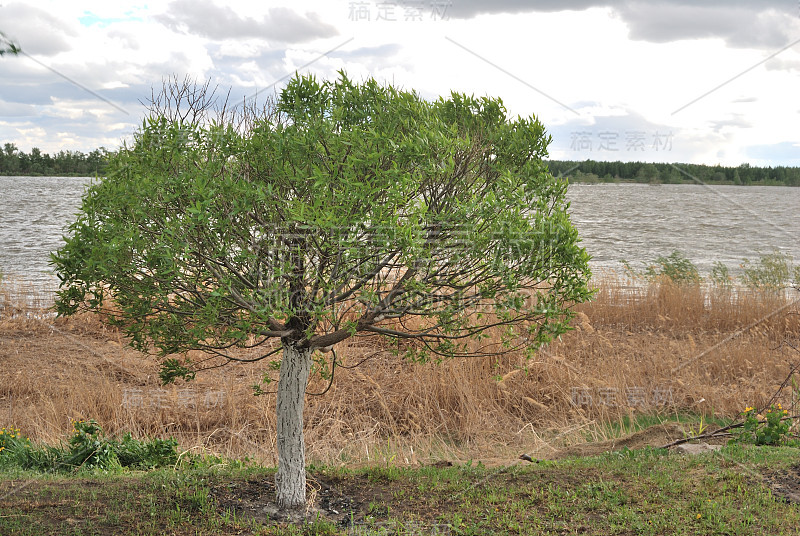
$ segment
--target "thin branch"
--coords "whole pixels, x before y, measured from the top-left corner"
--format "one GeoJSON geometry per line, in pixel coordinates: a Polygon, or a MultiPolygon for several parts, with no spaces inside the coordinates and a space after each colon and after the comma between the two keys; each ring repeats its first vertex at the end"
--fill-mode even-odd
{"type": "Polygon", "coordinates": [[[335,370],[337,365],[337,357],[334,349],[332,347],[331,350],[333,354],[333,358],[331,370],[331,374],[329,382],[326,388],[322,392],[316,393],[306,393],[314,396],[321,396],[327,393],[330,389],[333,383],[334,379],[335,370]]]}

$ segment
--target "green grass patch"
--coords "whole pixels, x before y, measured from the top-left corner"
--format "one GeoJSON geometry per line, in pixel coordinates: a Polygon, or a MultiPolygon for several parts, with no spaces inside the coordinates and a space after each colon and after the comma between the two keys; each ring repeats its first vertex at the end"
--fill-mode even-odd
{"type": "Polygon", "coordinates": [[[20,471],[0,471],[0,534],[30,535],[93,534],[137,535],[152,534],[196,535],[201,534],[318,535],[349,534],[440,534],[747,535],[795,534],[800,522],[800,504],[784,501],[772,487],[800,481],[800,448],[732,444],[715,453],[687,456],[658,449],[624,450],[599,456],[491,468],[478,463],[446,467],[372,467],[361,469],[310,467],[309,494],[321,508],[306,525],[272,521],[258,507],[274,500],[273,469],[213,458],[184,459],[175,467],[113,473],[86,470],[80,477],[20,471]]]}

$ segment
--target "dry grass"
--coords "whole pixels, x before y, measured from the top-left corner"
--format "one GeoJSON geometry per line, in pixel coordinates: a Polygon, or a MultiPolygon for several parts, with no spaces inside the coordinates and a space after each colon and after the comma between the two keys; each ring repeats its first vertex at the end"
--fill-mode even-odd
{"type": "MultiPolygon", "coordinates": [[[[333,387],[323,396],[309,396],[306,411],[306,437],[309,460],[331,463],[418,463],[440,458],[458,459],[511,460],[524,451],[546,456],[553,445],[567,444],[603,430],[603,424],[639,413],[670,415],[691,412],[733,417],[747,405],[759,406],[768,400],[800,355],[780,342],[800,335],[799,305],[778,296],[743,292],[715,292],[696,287],[680,287],[663,282],[632,289],[626,281],[607,277],[599,282],[596,300],[579,306],[574,330],[526,361],[519,355],[451,361],[436,365],[412,365],[394,357],[375,339],[353,339],[338,346],[339,357],[351,364],[372,355],[360,368],[338,369],[333,387]]],[[[267,370],[267,364],[237,365],[201,374],[194,383],[161,387],[156,360],[129,349],[119,333],[89,314],[62,320],[44,316],[32,305],[17,299],[16,290],[7,286],[0,290],[0,425],[16,425],[34,439],[54,443],[70,432],[70,419],[95,418],[111,433],[129,431],[138,436],[176,436],[184,449],[236,457],[246,456],[274,465],[274,396],[253,397],[251,388],[267,370]]],[[[308,392],[323,391],[326,381],[314,380],[308,392]]]]}

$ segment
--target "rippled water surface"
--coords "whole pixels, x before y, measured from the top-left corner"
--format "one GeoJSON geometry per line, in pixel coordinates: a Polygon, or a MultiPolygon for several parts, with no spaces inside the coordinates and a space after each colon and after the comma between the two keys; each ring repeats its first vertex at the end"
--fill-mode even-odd
{"type": "MultiPolygon", "coordinates": [[[[754,260],[776,248],[791,255],[800,263],[800,188],[669,185],[657,186],[622,184],[572,185],[568,194],[573,219],[593,260],[594,268],[619,268],[619,261],[624,259],[639,267],[661,255],[667,255],[676,249],[682,251],[705,272],[709,272],[714,261],[721,261],[733,269],[745,259],[754,260]]],[[[54,288],[57,281],[49,265],[49,253],[59,247],[64,230],[77,212],[84,189],[90,182],[89,178],[0,177],[0,271],[45,288],[54,288]]]]}
{"type": "Polygon", "coordinates": [[[49,264],[49,253],[60,247],[65,228],[73,219],[78,210],[82,193],[91,180],[86,178],[39,177],[0,177],[0,269],[3,273],[33,283],[41,287],[55,287],[57,281],[49,264]]]}
{"type": "Polygon", "coordinates": [[[778,249],[800,262],[800,189],[791,187],[671,185],[656,186],[632,184],[579,185],[571,185],[568,193],[573,220],[583,238],[586,249],[593,257],[593,266],[619,268],[619,260],[627,260],[636,268],[676,249],[682,252],[700,268],[701,273],[708,273],[715,261],[721,261],[735,272],[744,259],[757,260],[760,255],[778,249]]]}

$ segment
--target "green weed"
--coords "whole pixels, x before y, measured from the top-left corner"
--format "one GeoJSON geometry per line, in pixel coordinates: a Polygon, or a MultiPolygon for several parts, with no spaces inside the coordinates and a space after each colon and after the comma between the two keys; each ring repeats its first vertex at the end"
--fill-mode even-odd
{"type": "Polygon", "coordinates": [[[746,260],[742,265],[743,271],[742,282],[751,289],[775,291],[789,286],[793,278],[796,285],[800,283],[800,266],[793,266],[792,257],[775,249],[772,253],[761,255],[758,261],[753,264],[746,260]]]}
{"type": "Polygon", "coordinates": [[[754,407],[747,407],[743,413],[744,421],[742,428],[738,431],[735,441],[753,443],[757,445],[779,445],[788,444],[792,442],[788,436],[793,420],[788,416],[788,410],[784,409],[780,403],[771,406],[763,415],[758,415],[754,407]]]}
{"type": "Polygon", "coordinates": [[[13,428],[3,428],[0,434],[0,464],[21,469],[45,472],[78,470],[77,469],[112,471],[124,468],[149,469],[173,464],[178,460],[177,443],[174,439],[164,440],[160,439],[138,440],[127,434],[120,440],[107,436],[95,420],[73,420],[73,431],[65,445],[54,446],[33,444],[28,438],[22,438],[20,430],[13,428]]]}

